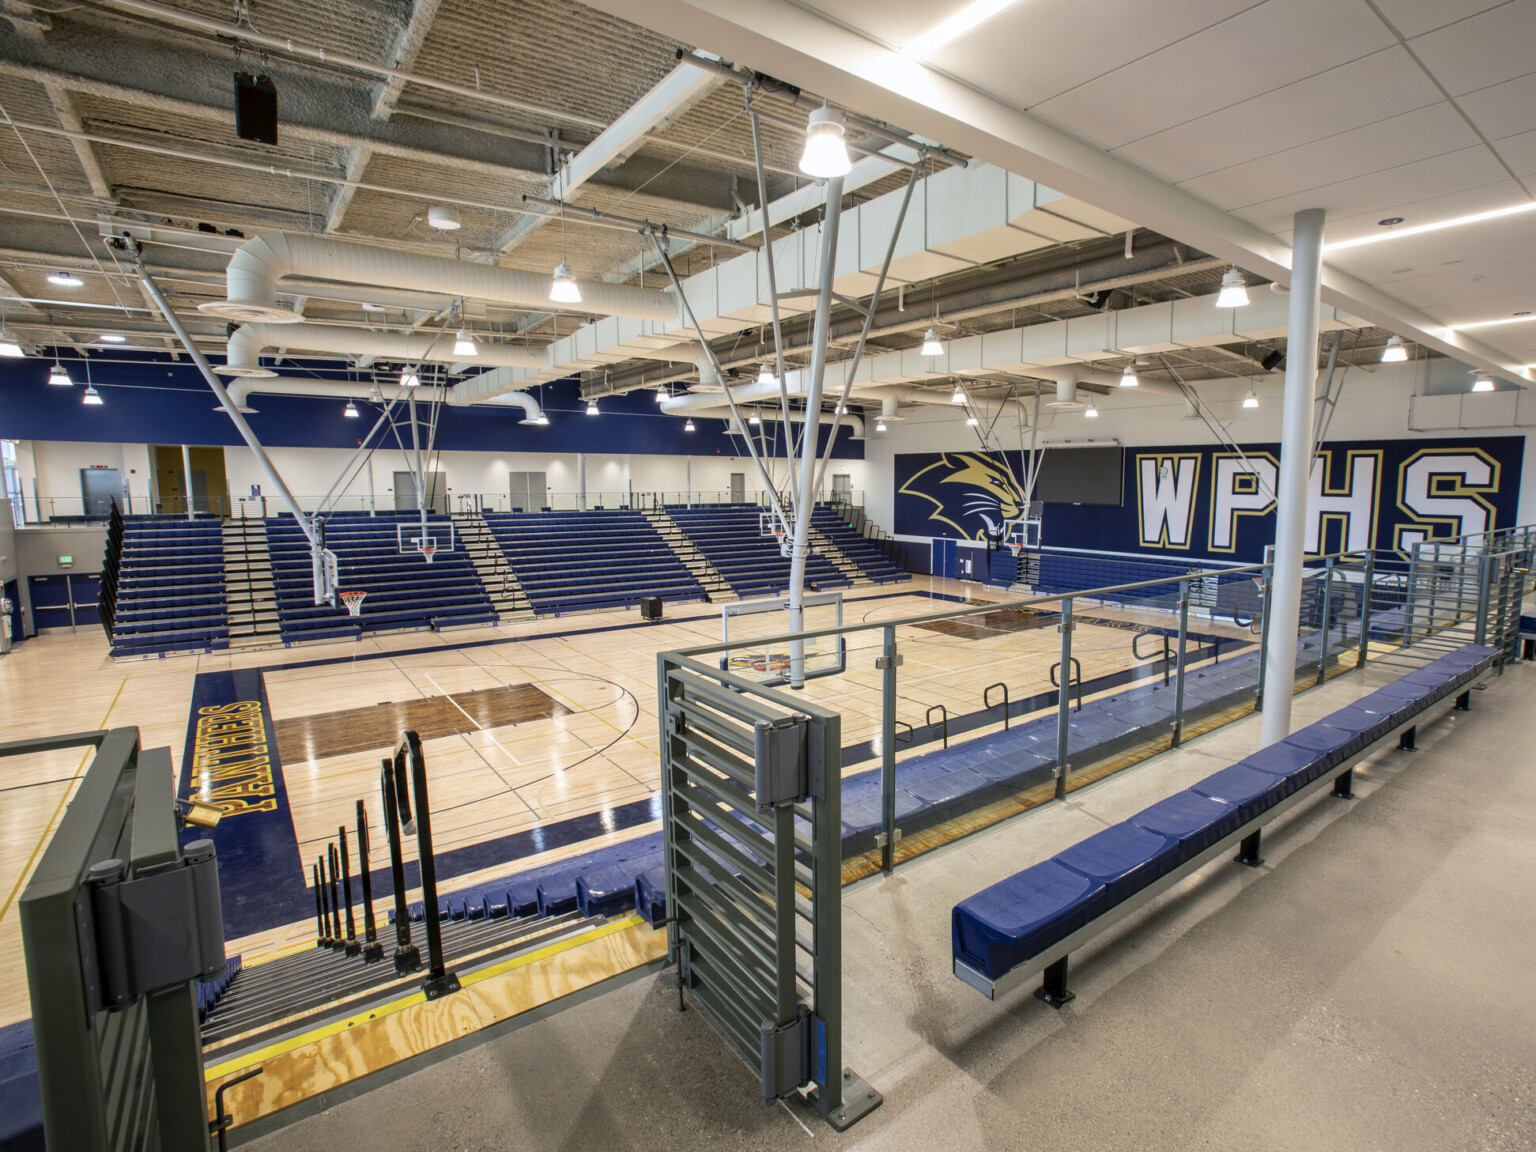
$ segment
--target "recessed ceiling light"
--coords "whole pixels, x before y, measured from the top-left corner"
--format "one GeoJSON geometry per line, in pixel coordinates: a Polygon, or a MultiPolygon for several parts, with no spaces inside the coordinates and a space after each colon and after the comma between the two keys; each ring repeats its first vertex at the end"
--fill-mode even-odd
{"type": "Polygon", "coordinates": [[[1461,217],[1374,234],[1324,245],[1324,251],[1335,251],[1451,228],[1469,225],[1502,218],[1508,216],[1536,210],[1536,201],[1530,202],[1461,217]]]}
{"type": "Polygon", "coordinates": [[[1404,217],[1389,217],[1383,219],[1378,222],[1379,226],[1386,227],[1393,227],[1404,222],[1404,217]]]}
{"type": "Polygon", "coordinates": [[[430,226],[440,231],[453,231],[461,228],[461,220],[459,212],[454,207],[434,205],[428,208],[427,220],[430,226]]]}
{"type": "Polygon", "coordinates": [[[1014,5],[1019,0],[975,0],[957,12],[901,47],[901,53],[914,59],[923,59],[945,45],[1014,5]]]}
{"type": "Polygon", "coordinates": [[[1499,319],[1477,322],[1449,325],[1447,330],[1454,331],[1463,331],[1535,321],[1536,316],[1526,314],[1499,319]]]}
{"type": "Polygon", "coordinates": [[[82,278],[68,273],[50,273],[46,278],[49,283],[62,287],[77,288],[83,286],[85,282],[82,278]]]}

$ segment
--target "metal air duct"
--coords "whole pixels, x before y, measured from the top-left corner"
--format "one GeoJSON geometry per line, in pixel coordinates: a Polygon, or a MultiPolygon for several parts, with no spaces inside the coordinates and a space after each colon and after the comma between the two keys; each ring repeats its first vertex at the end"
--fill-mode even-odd
{"type": "MultiPolygon", "coordinates": [[[[363,356],[367,355],[390,360],[462,363],[469,358],[453,353],[453,340],[446,335],[435,337],[427,333],[405,334],[313,324],[275,324],[247,323],[228,338],[226,364],[214,369],[225,376],[272,377],[278,373],[259,364],[261,351],[270,347],[363,356]]],[[[544,368],[548,354],[541,348],[489,344],[479,343],[474,363],[495,367],[544,368]]]]}

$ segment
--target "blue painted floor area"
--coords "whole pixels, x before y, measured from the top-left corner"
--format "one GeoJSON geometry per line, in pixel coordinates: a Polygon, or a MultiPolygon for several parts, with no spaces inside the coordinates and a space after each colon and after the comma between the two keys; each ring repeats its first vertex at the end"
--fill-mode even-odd
{"type": "Polygon", "coordinates": [[[314,903],[307,889],[262,675],[257,669],[228,672],[199,673],[195,678],[178,795],[203,795],[225,812],[215,829],[188,828],[183,834],[184,841],[211,838],[217,849],[226,935],[233,938],[295,921],[314,903]]]}

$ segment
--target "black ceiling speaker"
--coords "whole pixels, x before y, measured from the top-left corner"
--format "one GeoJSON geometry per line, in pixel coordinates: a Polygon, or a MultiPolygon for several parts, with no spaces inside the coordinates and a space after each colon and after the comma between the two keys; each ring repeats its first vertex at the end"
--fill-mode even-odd
{"type": "Polygon", "coordinates": [[[278,124],[278,98],[275,86],[269,76],[235,72],[234,77],[235,117],[237,134],[240,138],[273,145],[277,144],[278,124]]]}
{"type": "Polygon", "coordinates": [[[1285,357],[1285,353],[1280,350],[1273,350],[1262,358],[1260,364],[1265,371],[1271,371],[1284,363],[1285,357]]]}

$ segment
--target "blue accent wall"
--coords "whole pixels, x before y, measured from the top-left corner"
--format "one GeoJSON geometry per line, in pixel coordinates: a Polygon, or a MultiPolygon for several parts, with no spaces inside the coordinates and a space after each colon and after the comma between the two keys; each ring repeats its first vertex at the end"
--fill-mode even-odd
{"type": "MultiPolygon", "coordinates": [[[[1343,511],[1313,510],[1320,519],[1319,553],[1346,550],[1352,522],[1372,548],[1405,550],[1414,541],[1517,525],[1525,439],[1522,435],[1327,442],[1323,494],[1339,508],[1340,498],[1358,489],[1363,497],[1352,517],[1343,511]]],[[[1265,545],[1274,541],[1274,507],[1233,510],[1231,500],[1220,500],[1217,461],[1235,459],[1230,449],[1208,445],[1126,447],[1121,506],[1050,504],[1044,506],[1041,543],[1049,548],[1141,553],[1190,560],[1261,562],[1265,545]],[[1161,483],[1168,498],[1165,509],[1150,494],[1161,483]]],[[[1023,513],[1021,453],[1007,450],[1001,455],[971,452],[897,454],[894,467],[895,532],[901,535],[977,541],[1023,513]]],[[[1281,446],[1264,442],[1240,446],[1247,457],[1277,468],[1281,446]]]]}
{"type": "MultiPolygon", "coordinates": [[[[184,362],[132,363],[104,352],[85,361],[77,357],[62,360],[77,384],[68,390],[46,384],[51,359],[0,360],[0,439],[234,446],[244,443],[196,368],[184,362]],[[93,408],[80,403],[88,378],[105,402],[93,408]]],[[[653,391],[644,390],[600,401],[600,416],[587,417],[576,379],[533,387],[550,420],[549,426],[521,425],[522,409],[486,406],[441,408],[436,448],[448,451],[550,452],[607,454],[744,456],[749,453],[744,439],[725,434],[725,420],[696,419],[696,432],[685,432],[683,419],[658,413],[653,391]]],[[[352,448],[377,419],[380,407],[360,400],[361,419],[343,417],[344,400],[256,394],[251,397],[250,425],[264,444],[276,447],[352,448]]],[[[283,375],[346,379],[329,364],[290,362],[282,367],[283,375]]],[[[841,428],[834,458],[863,459],[863,445],[841,428]]]]}

